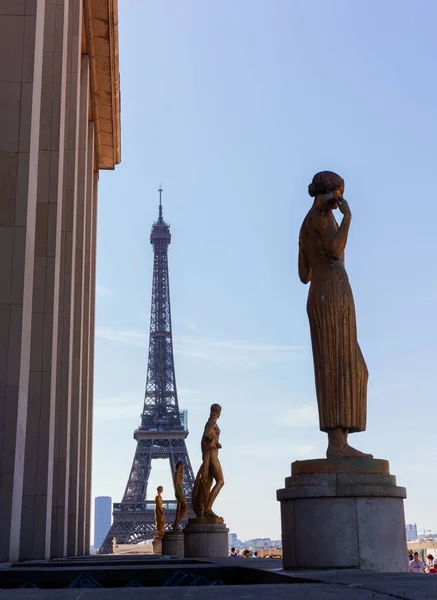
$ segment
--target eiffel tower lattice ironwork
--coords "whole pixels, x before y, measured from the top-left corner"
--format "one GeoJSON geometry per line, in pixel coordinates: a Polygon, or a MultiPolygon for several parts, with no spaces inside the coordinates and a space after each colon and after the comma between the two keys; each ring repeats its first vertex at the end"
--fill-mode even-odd
{"type": "MultiPolygon", "coordinates": [[[[119,544],[137,543],[155,536],[154,501],[146,501],[147,487],[153,459],[168,458],[173,474],[177,462],[181,460],[185,465],[184,489],[190,510],[186,518],[194,516],[191,504],[191,495],[194,482],[194,476],[185,442],[188,432],[182,420],[178,403],[173,354],[169,280],[168,267],[168,247],[171,241],[170,227],[162,218],[162,188],[159,192],[159,219],[153,224],[150,239],[154,251],[149,350],[145,397],[140,427],[134,431],[134,437],[137,441],[137,446],[122,502],[113,504],[113,523],[98,553],[112,553],[114,537],[119,544]]],[[[167,528],[171,527],[176,514],[176,500],[163,500],[166,511],[167,528]]]]}

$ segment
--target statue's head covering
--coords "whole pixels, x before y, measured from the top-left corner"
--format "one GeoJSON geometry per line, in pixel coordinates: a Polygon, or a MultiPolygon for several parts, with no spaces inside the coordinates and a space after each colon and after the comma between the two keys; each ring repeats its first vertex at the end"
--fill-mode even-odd
{"type": "Polygon", "coordinates": [[[333,172],[329,171],[324,171],[316,173],[313,178],[312,183],[309,184],[308,188],[308,192],[311,197],[314,197],[320,194],[324,194],[339,188],[344,185],[344,180],[337,174],[333,172]]]}

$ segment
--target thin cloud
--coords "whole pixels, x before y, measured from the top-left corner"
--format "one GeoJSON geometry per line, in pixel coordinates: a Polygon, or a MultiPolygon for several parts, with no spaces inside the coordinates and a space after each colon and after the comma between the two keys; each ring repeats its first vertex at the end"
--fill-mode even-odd
{"type": "Polygon", "coordinates": [[[105,420],[106,421],[130,419],[137,417],[139,423],[144,397],[144,390],[138,390],[127,393],[126,395],[120,395],[109,397],[95,399],[94,413],[96,422],[105,420]]]}
{"type": "Polygon", "coordinates": [[[270,460],[280,455],[290,457],[290,460],[303,458],[307,459],[313,455],[316,449],[316,446],[312,444],[301,444],[295,443],[291,444],[287,443],[279,443],[275,444],[240,445],[236,450],[240,456],[256,458],[257,459],[264,458],[270,460]]]}
{"type": "Polygon", "coordinates": [[[313,403],[307,403],[286,409],[281,412],[281,416],[276,418],[274,421],[275,425],[291,428],[308,428],[318,425],[318,414],[316,401],[313,403]]]}
{"type": "MultiPolygon", "coordinates": [[[[123,395],[117,395],[108,397],[96,398],[94,411],[96,420],[120,420],[138,418],[139,421],[144,399],[144,389],[140,388],[123,395]]],[[[180,410],[187,409],[191,412],[197,410],[198,406],[203,406],[203,401],[200,391],[191,389],[180,388],[178,392],[179,406],[180,410]]]]}
{"type": "Polygon", "coordinates": [[[192,320],[188,318],[182,318],[181,321],[185,328],[193,332],[200,333],[200,331],[195,322],[192,320]]]}
{"type": "Polygon", "coordinates": [[[238,368],[257,369],[264,363],[282,363],[302,359],[305,355],[306,348],[302,346],[294,346],[248,342],[243,340],[223,340],[199,336],[175,336],[175,353],[183,358],[208,362],[238,368]]]}
{"type": "MultiPolygon", "coordinates": [[[[307,346],[298,346],[250,342],[242,340],[225,340],[206,337],[199,335],[175,335],[174,340],[174,348],[175,354],[186,359],[191,360],[208,362],[232,368],[245,368],[251,370],[258,369],[263,363],[285,363],[306,358],[307,346]]],[[[124,329],[108,327],[96,327],[96,336],[105,340],[145,347],[148,341],[148,335],[145,331],[128,328],[124,329]]]]}
{"type": "Polygon", "coordinates": [[[144,348],[147,343],[147,337],[145,332],[137,329],[104,327],[96,327],[96,337],[109,341],[129,344],[143,347],[144,348]]]}
{"type": "Polygon", "coordinates": [[[190,411],[195,411],[204,406],[205,402],[204,395],[200,390],[184,388],[178,388],[178,401],[180,410],[187,409],[190,411]]]}
{"type": "Polygon", "coordinates": [[[108,297],[113,295],[111,290],[105,286],[101,284],[96,284],[96,295],[99,297],[108,297]]]}

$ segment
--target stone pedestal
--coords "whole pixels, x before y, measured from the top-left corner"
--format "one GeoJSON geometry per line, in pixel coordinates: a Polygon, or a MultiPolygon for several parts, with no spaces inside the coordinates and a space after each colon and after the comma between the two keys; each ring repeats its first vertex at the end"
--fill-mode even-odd
{"type": "Polygon", "coordinates": [[[162,538],[157,537],[155,536],[152,541],[153,554],[162,554],[162,538]]]}
{"type": "Polygon", "coordinates": [[[229,531],[222,519],[200,518],[188,519],[188,523],[184,530],[184,537],[185,557],[224,557],[228,556],[228,535],[229,531]]]}
{"type": "Polygon", "coordinates": [[[292,476],[285,479],[285,489],[278,490],[277,497],[281,504],[283,563],[285,569],[354,568],[384,572],[406,572],[407,566],[405,522],[403,500],[406,496],[405,488],[397,486],[395,477],[389,474],[388,461],[373,459],[320,459],[311,461],[298,461],[292,464],[292,476]]]}
{"type": "Polygon", "coordinates": [[[185,550],[184,549],[184,532],[180,530],[171,531],[165,532],[164,536],[162,540],[162,554],[165,555],[184,557],[185,550]]]}

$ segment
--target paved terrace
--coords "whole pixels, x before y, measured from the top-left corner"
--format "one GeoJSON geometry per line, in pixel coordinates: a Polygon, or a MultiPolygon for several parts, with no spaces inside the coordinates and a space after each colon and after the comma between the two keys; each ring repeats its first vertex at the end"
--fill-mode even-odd
{"type": "Polygon", "coordinates": [[[0,568],[0,600],[18,599],[77,600],[105,600],[127,598],[134,600],[210,599],[278,600],[289,598],[295,600],[388,600],[392,599],[413,600],[437,600],[437,575],[383,574],[360,571],[343,570],[333,571],[283,571],[281,560],[228,558],[222,559],[183,559],[160,557],[126,555],[122,556],[99,556],[8,564],[3,563],[0,568]],[[91,589],[85,587],[65,588],[81,574],[88,586],[90,581],[102,587],[91,589]],[[37,585],[39,589],[17,589],[18,585],[37,585]],[[185,586],[174,585],[185,577],[185,586]],[[196,580],[204,585],[186,585],[196,580]],[[223,582],[224,585],[206,585],[213,582],[223,582]],[[124,587],[129,583],[141,587],[124,587]]]}

